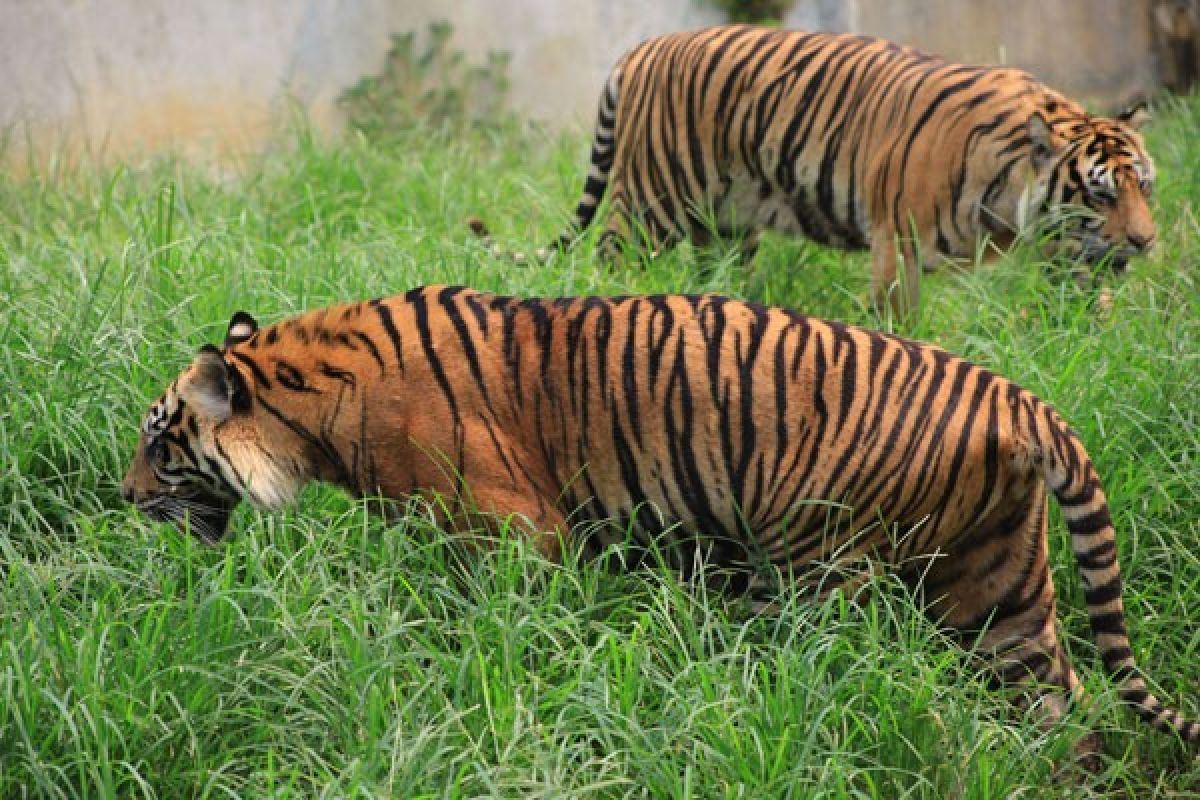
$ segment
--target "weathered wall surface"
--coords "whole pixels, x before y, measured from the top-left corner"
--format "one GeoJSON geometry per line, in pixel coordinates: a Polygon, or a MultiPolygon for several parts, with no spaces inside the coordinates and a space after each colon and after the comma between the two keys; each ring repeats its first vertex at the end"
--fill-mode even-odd
{"type": "Polygon", "coordinates": [[[1151,88],[1154,81],[1149,4],[1135,0],[917,0],[913,2],[889,2],[885,0],[861,0],[853,4],[848,29],[910,43],[954,61],[1018,66],[1029,70],[1044,82],[1075,97],[1098,103],[1114,103],[1151,88]]]}
{"type": "Polygon", "coordinates": [[[14,158],[28,140],[42,153],[83,149],[125,157],[165,146],[227,155],[255,147],[285,118],[292,100],[305,109],[318,131],[337,128],[336,96],[364,75],[379,72],[393,32],[427,31],[431,22],[444,19],[455,26],[454,45],[481,63],[489,50],[510,52],[511,106],[520,113],[561,125],[592,114],[602,76],[620,52],[635,42],[662,31],[718,23],[724,16],[705,0],[589,0],[585,3],[538,0],[207,0],[0,0],[0,125],[13,131],[7,156],[14,158]]]}
{"type": "MultiPolygon", "coordinates": [[[[511,106],[520,113],[555,124],[588,125],[604,75],[620,53],[639,40],[658,33],[720,22],[724,17],[709,0],[235,0],[0,0],[0,125],[10,129],[9,158],[23,154],[26,141],[43,153],[81,148],[113,156],[133,156],[165,146],[227,154],[256,148],[287,115],[292,100],[305,109],[318,131],[337,129],[336,96],[363,75],[378,72],[394,32],[425,31],[431,22],[444,18],[455,26],[454,46],[481,63],[490,49],[510,52],[511,106]]],[[[1114,100],[1151,84],[1149,17],[1145,2],[1120,0],[798,0],[784,22],[789,26],[866,32],[906,41],[957,60],[1020,65],[1065,91],[1091,99],[1114,100]]]]}

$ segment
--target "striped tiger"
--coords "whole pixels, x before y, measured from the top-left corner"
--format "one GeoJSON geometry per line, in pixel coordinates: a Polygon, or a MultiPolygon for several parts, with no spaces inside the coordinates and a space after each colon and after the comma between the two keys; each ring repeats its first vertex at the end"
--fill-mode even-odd
{"type": "Polygon", "coordinates": [[[206,345],[147,412],[121,492],[145,514],[215,543],[225,534],[233,510],[243,498],[268,509],[287,503],[310,480],[333,483],[356,495],[441,498],[451,523],[514,520],[548,558],[559,559],[564,537],[585,536],[593,552],[625,536],[660,547],[683,567],[702,554],[752,592],[768,591],[782,575],[817,593],[854,587],[854,572],[818,568],[864,565],[861,575],[889,571],[920,586],[934,616],[993,666],[1002,681],[1025,686],[1056,719],[1081,686],[1056,635],[1055,594],[1048,561],[1047,488],[1063,509],[1102,661],[1129,705],[1154,726],[1195,742],[1200,728],[1159,702],[1139,675],[1126,631],[1115,534],[1099,476],[1078,437],[1050,406],[1011,382],[931,345],[713,295],[518,299],[458,287],[430,286],[393,297],[315,310],[262,329],[244,312],[232,317],[223,348],[206,345]]]}
{"type": "MultiPolygon", "coordinates": [[[[606,192],[610,215],[597,247],[611,259],[620,244],[640,235],[654,252],[687,238],[704,245],[716,236],[738,238],[745,260],[753,257],[761,230],[801,235],[825,245],[871,251],[871,299],[880,309],[887,300],[897,313],[918,307],[918,274],[945,259],[967,261],[1009,248],[1018,234],[1036,221],[1065,216],[1057,232],[1061,249],[1091,264],[1104,262],[1122,271],[1131,255],[1151,247],[1157,233],[1147,202],[1156,176],[1138,129],[1149,117],[1144,105],[1136,105],[1114,119],[1096,116],[1017,69],[955,64],[879,38],[833,33],[809,33],[733,25],[665,35],[642,42],[622,56],[609,75],[600,98],[585,185],[571,224],[550,247],[568,248],[591,223],[606,192]]],[[[468,221],[476,234],[487,235],[482,219],[468,221]]]]}

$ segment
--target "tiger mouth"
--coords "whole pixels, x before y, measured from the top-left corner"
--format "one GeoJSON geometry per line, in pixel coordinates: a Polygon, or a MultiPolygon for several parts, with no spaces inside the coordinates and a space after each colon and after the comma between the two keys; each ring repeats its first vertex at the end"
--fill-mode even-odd
{"type": "Polygon", "coordinates": [[[223,539],[227,532],[236,503],[213,497],[160,495],[138,503],[137,508],[144,515],[157,522],[168,522],[182,533],[191,534],[206,544],[215,545],[223,539]]]}
{"type": "Polygon", "coordinates": [[[1130,247],[1116,245],[1105,242],[1087,242],[1080,245],[1076,255],[1090,267],[1107,268],[1115,274],[1124,273],[1127,269],[1131,258],[1137,251],[1130,247]]]}
{"type": "Polygon", "coordinates": [[[1086,248],[1083,255],[1085,261],[1092,267],[1106,267],[1117,275],[1126,271],[1128,267],[1131,253],[1126,248],[1112,247],[1086,248]]]}

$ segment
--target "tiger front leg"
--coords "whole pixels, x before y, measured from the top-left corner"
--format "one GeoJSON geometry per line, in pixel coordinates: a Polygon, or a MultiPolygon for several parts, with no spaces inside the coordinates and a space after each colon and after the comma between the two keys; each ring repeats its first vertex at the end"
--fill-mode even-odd
{"type": "MultiPolygon", "coordinates": [[[[891,225],[879,225],[873,231],[871,237],[872,266],[870,292],[870,300],[877,312],[881,314],[886,303],[896,319],[909,319],[918,311],[920,298],[919,283],[922,271],[935,271],[938,259],[935,242],[930,238],[916,234],[900,237],[891,225]]],[[[914,231],[922,230],[913,224],[914,231]]]]}
{"type": "MultiPolygon", "coordinates": [[[[463,462],[448,458],[441,453],[451,448],[421,445],[413,459],[419,466],[408,482],[420,488],[415,493],[427,502],[439,527],[469,550],[489,549],[497,538],[511,534],[529,537],[542,555],[553,562],[561,561],[560,539],[569,532],[566,518],[549,493],[554,482],[539,469],[537,460],[525,456],[523,450],[504,437],[493,439],[484,428],[468,428],[463,435],[464,441],[489,442],[495,445],[465,448],[463,462]]],[[[386,493],[397,497],[405,494],[404,488],[396,487],[386,493]]]]}
{"type": "Polygon", "coordinates": [[[482,487],[466,493],[457,505],[451,524],[451,530],[483,533],[472,537],[472,544],[485,547],[498,537],[510,533],[528,537],[538,552],[547,560],[557,563],[561,562],[563,537],[570,532],[565,516],[550,500],[534,492],[523,493],[509,488],[482,487]]]}

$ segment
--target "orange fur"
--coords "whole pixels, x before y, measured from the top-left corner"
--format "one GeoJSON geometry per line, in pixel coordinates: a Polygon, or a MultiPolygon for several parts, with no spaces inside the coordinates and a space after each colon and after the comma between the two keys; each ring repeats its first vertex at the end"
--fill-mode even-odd
{"type": "Polygon", "coordinates": [[[235,315],[223,350],[207,346],[150,409],[122,491],[147,514],[216,541],[240,499],[277,506],[309,480],[333,483],[357,495],[438,496],[448,500],[449,523],[475,524],[498,516],[519,522],[549,558],[558,558],[561,539],[591,529],[593,549],[629,530],[642,546],[656,541],[670,561],[686,571],[699,550],[736,576],[734,583],[756,592],[771,583],[763,559],[783,575],[827,590],[839,581],[813,569],[822,564],[889,570],[921,586],[933,613],[961,639],[989,658],[1004,680],[1029,686],[1054,719],[1080,687],[1057,637],[1047,538],[1047,488],[1063,507],[1101,654],[1131,705],[1154,725],[1195,741],[1200,729],[1154,699],[1136,670],[1125,627],[1114,532],[1098,476],[1079,439],[1050,407],[1009,381],[927,344],[714,296],[518,299],[453,287],[426,287],[389,299],[320,309],[260,330],[246,314],[235,315]]]}

